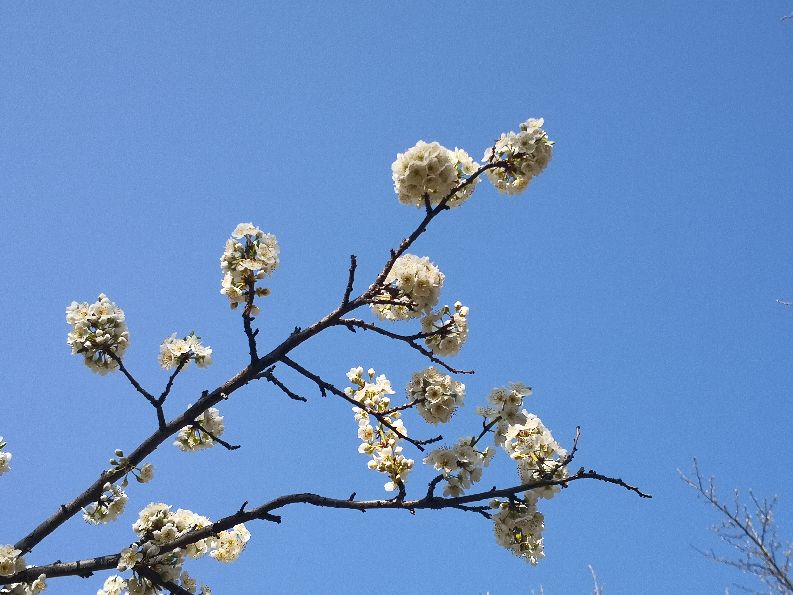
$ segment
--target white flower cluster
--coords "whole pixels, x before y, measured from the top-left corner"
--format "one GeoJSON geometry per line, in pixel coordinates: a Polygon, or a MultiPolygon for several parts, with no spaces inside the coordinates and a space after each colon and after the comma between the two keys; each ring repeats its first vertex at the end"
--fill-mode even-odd
{"type": "Polygon", "coordinates": [[[380,318],[386,320],[404,320],[418,317],[427,312],[438,303],[440,293],[445,277],[441,271],[426,257],[420,257],[410,254],[405,254],[396,259],[385,280],[386,288],[374,299],[385,303],[372,303],[373,312],[380,318]]]}
{"type": "Polygon", "coordinates": [[[402,453],[402,447],[398,445],[399,440],[408,435],[398,410],[381,417],[390,427],[375,419],[377,426],[373,427],[370,412],[381,414],[389,410],[390,403],[389,394],[394,394],[390,382],[383,374],[375,378],[375,372],[372,368],[368,370],[369,381],[364,380],[362,366],[349,370],[347,377],[354,386],[345,388],[345,392],[362,406],[352,408],[358,425],[358,436],[362,442],[359,447],[359,452],[373,457],[368,464],[368,468],[388,475],[389,481],[384,485],[385,491],[394,491],[405,484],[408,475],[414,464],[413,460],[405,457],[402,453]]]}
{"type": "Polygon", "coordinates": [[[493,389],[488,396],[489,407],[477,407],[477,414],[485,417],[488,424],[495,422],[495,443],[504,446],[505,437],[510,425],[517,425],[527,422],[527,417],[522,408],[524,397],[532,395],[532,389],[521,383],[511,383],[506,386],[493,389]]]}
{"type": "Polygon", "coordinates": [[[458,301],[454,305],[454,312],[446,305],[437,312],[426,315],[421,321],[422,333],[427,335],[424,340],[428,348],[435,354],[442,356],[450,356],[458,354],[468,336],[468,318],[469,308],[458,301]]]}
{"type": "Polygon", "coordinates": [[[124,511],[128,498],[122,487],[109,482],[104,484],[102,493],[96,502],[92,503],[83,509],[83,517],[86,522],[97,525],[111,522],[118,518],[124,511]]]}
{"type": "MultiPolygon", "coordinates": [[[[420,140],[415,146],[398,155],[392,166],[392,175],[395,190],[401,203],[418,207],[425,206],[425,195],[432,206],[436,206],[457,186],[480,167],[464,150],[457,148],[450,150],[436,142],[428,143],[420,140]]],[[[477,179],[446,201],[449,207],[457,207],[469,198],[474,189],[477,179]]]]}
{"type": "Polygon", "coordinates": [[[460,382],[453,380],[451,376],[442,374],[432,367],[413,374],[406,388],[407,398],[410,403],[418,402],[416,408],[419,413],[427,422],[435,424],[448,422],[457,408],[462,406],[465,394],[465,385],[460,382]]]}
{"type": "Polygon", "coordinates": [[[1,475],[10,471],[10,462],[12,458],[12,453],[3,450],[7,444],[4,440],[2,436],[0,436],[0,475],[1,475]]]}
{"type": "MultiPolygon", "coordinates": [[[[152,503],[141,511],[138,519],[133,525],[133,529],[144,545],[140,547],[135,544],[122,552],[117,568],[121,571],[133,569],[135,565],[144,562],[164,580],[175,582],[191,593],[196,593],[196,581],[183,568],[185,557],[198,558],[207,554],[220,562],[230,562],[237,559],[250,539],[250,534],[242,523],[227,531],[223,531],[184,547],[160,554],[160,547],[191,531],[203,528],[212,523],[208,518],[183,509],[172,512],[170,506],[160,503],[152,503]]],[[[96,595],[153,595],[160,592],[148,579],[134,576],[128,580],[116,575],[108,578],[96,595]]],[[[211,595],[211,591],[205,584],[199,592],[203,595],[211,595]]]]}
{"type": "Polygon", "coordinates": [[[547,133],[542,128],[544,119],[530,119],[520,125],[520,132],[514,132],[502,133],[500,139],[491,147],[486,150],[483,159],[488,162],[503,161],[509,161],[510,167],[505,169],[501,167],[490,169],[486,172],[489,179],[498,190],[507,194],[516,194],[524,190],[535,176],[543,171],[551,159],[553,142],[549,140],[547,133]]]}
{"type": "MultiPolygon", "coordinates": [[[[220,260],[221,268],[224,275],[221,287],[221,294],[226,295],[233,310],[240,304],[245,305],[249,297],[249,293],[256,281],[271,275],[279,264],[279,247],[276,237],[272,234],[265,234],[251,223],[241,223],[235,229],[226,243],[224,252],[220,260]]],[[[255,296],[264,297],[271,292],[266,288],[254,288],[255,296]]],[[[251,309],[251,314],[257,314],[260,310],[254,305],[251,309]]]]}
{"type": "Polygon", "coordinates": [[[225,429],[224,419],[217,408],[209,408],[195,419],[194,425],[185,426],[179,432],[176,439],[173,444],[183,451],[188,452],[193,452],[214,446],[215,441],[213,437],[218,437],[222,435],[225,429]]]}
{"type": "MultiPolygon", "coordinates": [[[[519,472],[522,484],[529,483],[546,479],[564,479],[568,476],[568,472],[562,461],[567,455],[567,451],[558,444],[548,429],[536,415],[524,411],[526,422],[516,425],[510,425],[506,433],[504,448],[511,458],[517,462],[519,472]]],[[[525,494],[527,499],[535,501],[539,498],[550,499],[561,490],[559,486],[547,486],[531,490],[525,494]]]]}
{"type": "MultiPolygon", "coordinates": [[[[0,576],[11,576],[26,569],[26,565],[21,550],[16,549],[11,545],[0,545],[0,576]]],[[[35,595],[45,590],[46,586],[46,575],[42,574],[31,583],[16,583],[4,585],[0,585],[0,595],[35,595]]]]}
{"type": "Polygon", "coordinates": [[[476,440],[472,437],[462,437],[454,447],[437,449],[428,454],[423,463],[434,466],[436,470],[441,471],[446,484],[443,491],[443,496],[456,497],[463,495],[464,491],[480,480],[482,476],[483,468],[488,465],[495,453],[495,449],[489,447],[480,452],[473,445],[476,440]]]}
{"type": "Polygon", "coordinates": [[[97,301],[93,304],[72,302],[66,311],[66,320],[73,328],[67,338],[67,344],[72,348],[72,354],[83,355],[85,364],[93,371],[103,375],[118,369],[118,364],[107,354],[112,353],[121,358],[129,343],[129,336],[124,313],[121,309],[108,299],[105,294],[100,294],[97,301]]]}
{"type": "Polygon", "coordinates": [[[201,337],[197,336],[193,331],[190,334],[178,340],[175,333],[164,340],[160,347],[158,359],[160,366],[164,369],[170,369],[175,368],[185,361],[183,368],[188,366],[190,361],[194,361],[198,367],[208,367],[212,362],[212,348],[201,344],[201,337]]]}
{"type": "Polygon", "coordinates": [[[520,502],[501,502],[496,500],[491,503],[491,507],[500,509],[493,517],[496,541],[516,555],[535,565],[544,557],[543,538],[544,518],[541,512],[537,511],[533,504],[520,502]]]}

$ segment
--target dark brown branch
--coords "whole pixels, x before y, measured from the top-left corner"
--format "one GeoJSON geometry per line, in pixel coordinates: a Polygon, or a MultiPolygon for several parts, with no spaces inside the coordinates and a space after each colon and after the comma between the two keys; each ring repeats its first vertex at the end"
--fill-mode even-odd
{"type": "Polygon", "coordinates": [[[439,330],[429,334],[403,335],[389,331],[371,323],[366,322],[362,320],[353,318],[339,318],[337,325],[344,326],[351,330],[354,328],[359,328],[365,330],[370,330],[376,333],[405,343],[426,357],[431,361],[441,366],[451,373],[458,374],[473,374],[474,370],[463,370],[454,368],[441,359],[434,355],[433,352],[416,342],[417,337],[423,338],[441,331],[439,330]]]}
{"type": "Polygon", "coordinates": [[[262,378],[274,384],[291,399],[299,401],[306,402],[307,399],[295,393],[276,377],[273,372],[274,366],[272,366],[256,377],[258,378],[262,378]]]}
{"type": "MultiPolygon", "coordinates": [[[[319,507],[362,511],[378,509],[423,510],[455,509],[480,513],[486,507],[470,506],[479,502],[487,502],[496,497],[508,498],[533,489],[551,486],[564,486],[579,480],[592,479],[618,485],[647,499],[651,496],[617,478],[613,478],[593,471],[581,471],[564,479],[545,479],[502,489],[494,489],[453,498],[427,496],[417,500],[392,499],[380,500],[370,500],[338,499],[311,493],[300,493],[282,496],[249,511],[239,510],[233,514],[204,527],[190,532],[160,547],[160,555],[230,529],[238,524],[258,519],[281,523],[281,517],[272,513],[291,504],[306,504],[319,507]]],[[[77,562],[59,563],[29,568],[12,576],[0,577],[0,584],[31,581],[41,574],[51,577],[91,573],[116,567],[121,554],[115,554],[77,562]]]]}
{"type": "Polygon", "coordinates": [[[195,428],[199,430],[210,437],[213,441],[219,444],[228,450],[236,450],[240,448],[240,445],[233,445],[220,438],[213,433],[206,429],[198,422],[194,422],[190,425],[195,428]]]}
{"type": "Polygon", "coordinates": [[[174,371],[170,376],[164,389],[157,400],[158,405],[163,405],[169,394],[173,386],[176,377],[184,368],[190,360],[193,354],[189,352],[182,357],[174,371]]]}
{"type": "Polygon", "coordinates": [[[385,414],[367,410],[359,402],[334,385],[327,382],[320,377],[285,356],[280,359],[284,364],[290,367],[316,384],[323,389],[345,400],[355,406],[365,411],[398,436],[416,446],[420,451],[424,451],[424,446],[441,440],[443,436],[439,436],[426,440],[416,440],[406,436],[385,419],[385,414]]]}
{"type": "Polygon", "coordinates": [[[258,330],[254,331],[251,324],[254,319],[252,316],[252,312],[255,295],[255,279],[251,273],[249,273],[250,277],[247,283],[247,289],[246,304],[243,310],[242,315],[244,330],[248,342],[250,361],[253,366],[258,359],[258,354],[257,350],[256,337],[258,330]]]}
{"type": "Polygon", "coordinates": [[[345,291],[341,303],[342,307],[349,304],[351,294],[352,294],[354,282],[356,267],[357,269],[357,259],[355,255],[350,255],[350,266],[348,275],[348,279],[345,291]]]}
{"type": "Polygon", "coordinates": [[[139,382],[134,378],[124,365],[122,360],[116,354],[111,351],[106,351],[105,353],[116,362],[120,370],[128,380],[135,390],[143,396],[156,408],[158,405],[158,401],[154,396],[141,386],[139,382]]]}

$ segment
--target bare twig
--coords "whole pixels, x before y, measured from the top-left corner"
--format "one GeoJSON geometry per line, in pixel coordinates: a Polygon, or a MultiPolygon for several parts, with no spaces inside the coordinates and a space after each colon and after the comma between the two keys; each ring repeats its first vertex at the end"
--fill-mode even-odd
{"type": "Polygon", "coordinates": [[[415,335],[402,335],[389,331],[371,323],[366,322],[362,320],[353,318],[342,318],[336,323],[349,329],[358,328],[365,330],[369,330],[392,339],[400,341],[405,343],[426,357],[431,361],[441,366],[450,372],[457,374],[473,374],[474,370],[463,370],[455,368],[451,366],[433,354],[433,352],[416,342],[416,338],[423,338],[442,331],[439,330],[432,333],[424,334],[420,333],[415,335]]]}
{"type": "Polygon", "coordinates": [[[793,594],[793,579],[790,574],[791,562],[793,558],[793,543],[782,544],[777,537],[773,519],[773,510],[777,499],[759,501],[750,490],[749,493],[754,506],[752,510],[742,503],[736,490],[733,506],[729,506],[718,498],[713,477],[705,482],[699,468],[697,460],[693,459],[694,479],[690,478],[679,471],[682,480],[715,508],[725,519],[720,525],[714,526],[713,530],[719,538],[739,553],[738,557],[719,556],[712,551],[706,552],[700,551],[705,557],[725,565],[733,567],[756,577],[774,593],[793,594]]]}
{"type": "Polygon", "coordinates": [[[356,269],[357,265],[357,259],[355,255],[350,255],[350,266],[348,275],[348,279],[345,291],[341,303],[342,307],[349,304],[351,294],[352,294],[356,269]]]}
{"type": "Polygon", "coordinates": [[[220,438],[216,435],[207,429],[198,422],[194,421],[191,426],[199,430],[210,437],[213,441],[219,444],[228,450],[236,450],[240,448],[240,445],[233,445],[220,438]]]}
{"type": "Polygon", "coordinates": [[[295,393],[276,377],[273,372],[274,366],[272,366],[256,377],[259,378],[263,378],[275,385],[291,399],[299,401],[306,402],[307,399],[295,393]]]}

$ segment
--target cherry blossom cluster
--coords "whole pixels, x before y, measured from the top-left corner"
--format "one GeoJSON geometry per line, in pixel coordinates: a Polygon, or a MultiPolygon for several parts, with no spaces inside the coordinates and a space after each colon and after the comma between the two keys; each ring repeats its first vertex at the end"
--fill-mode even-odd
{"type": "Polygon", "coordinates": [[[387,395],[394,394],[390,382],[384,374],[376,378],[374,369],[368,369],[368,381],[363,378],[363,367],[350,369],[347,376],[353,386],[345,388],[345,393],[359,403],[360,407],[353,407],[354,416],[358,424],[358,436],[361,441],[359,452],[373,457],[368,463],[368,468],[388,475],[389,481],[384,485],[385,491],[394,491],[404,486],[408,475],[415,462],[402,454],[402,447],[398,445],[399,439],[408,436],[399,411],[394,411],[382,416],[380,421],[375,418],[376,426],[372,424],[373,413],[383,414],[389,411],[390,399],[387,395]]]}
{"type": "MultiPolygon", "coordinates": [[[[134,570],[137,565],[143,563],[159,575],[162,580],[176,583],[191,593],[196,593],[197,583],[183,568],[185,557],[198,558],[207,555],[221,562],[231,562],[239,557],[250,538],[250,533],[242,523],[228,530],[173,550],[160,554],[161,547],[189,532],[209,526],[211,522],[208,518],[184,509],[172,511],[170,506],[162,503],[152,503],[142,510],[132,527],[140,541],[123,550],[117,567],[118,571],[134,570]]],[[[115,574],[106,580],[98,595],[121,595],[125,593],[132,595],[153,595],[160,592],[147,578],[136,576],[126,579],[115,574]]],[[[198,592],[202,595],[211,595],[211,590],[204,584],[198,592]]]]}
{"type": "Polygon", "coordinates": [[[372,309],[379,318],[386,320],[405,320],[418,317],[430,311],[438,302],[445,275],[426,257],[420,257],[410,254],[405,254],[396,259],[385,280],[385,286],[383,290],[375,299],[372,309]]]}
{"type": "Polygon", "coordinates": [[[433,367],[429,367],[412,375],[406,389],[407,398],[410,403],[416,403],[416,408],[419,413],[427,422],[435,424],[448,422],[457,408],[463,405],[465,393],[465,385],[460,382],[453,380],[451,376],[442,374],[433,367]]]}
{"type": "Polygon", "coordinates": [[[424,463],[432,466],[442,473],[445,483],[443,495],[450,497],[457,497],[464,494],[464,490],[469,488],[482,478],[483,468],[487,466],[495,454],[495,448],[487,447],[482,452],[475,448],[476,439],[472,437],[464,437],[459,439],[455,446],[451,448],[441,448],[433,451],[424,459],[424,463]]]}
{"type": "Polygon", "coordinates": [[[145,464],[140,467],[133,465],[124,454],[122,450],[118,449],[114,452],[115,456],[109,460],[113,471],[120,471],[125,474],[119,485],[108,482],[104,484],[102,492],[97,500],[83,509],[83,519],[94,525],[109,523],[117,519],[124,511],[128,498],[125,491],[129,484],[129,475],[132,474],[136,481],[141,484],[150,482],[153,478],[154,470],[153,465],[149,463],[145,464]]]}
{"type": "Polygon", "coordinates": [[[175,333],[164,340],[160,347],[158,359],[160,366],[164,369],[170,369],[178,367],[180,364],[184,367],[188,366],[190,361],[194,361],[198,367],[208,367],[212,362],[212,349],[201,344],[201,337],[197,336],[194,332],[178,340],[175,333]]]}
{"type": "Polygon", "coordinates": [[[489,407],[477,407],[477,414],[485,417],[486,424],[495,423],[495,443],[504,446],[505,437],[510,425],[521,424],[527,422],[527,417],[522,408],[524,398],[532,394],[532,389],[521,383],[511,383],[506,386],[493,389],[488,396],[489,407]]]}
{"type": "Polygon", "coordinates": [[[66,311],[66,321],[73,327],[67,338],[67,343],[71,348],[73,354],[83,355],[85,364],[93,371],[103,375],[118,369],[118,363],[108,354],[111,353],[120,359],[129,344],[129,336],[124,313],[118,306],[109,300],[105,294],[100,294],[97,301],[93,304],[72,302],[66,311]]]}
{"type": "Polygon", "coordinates": [[[426,336],[424,340],[428,348],[435,354],[442,356],[452,356],[458,354],[468,336],[468,318],[469,308],[458,301],[454,305],[454,312],[446,305],[438,311],[427,315],[421,321],[422,333],[426,336]]]}
{"type": "Polygon", "coordinates": [[[225,429],[224,419],[217,408],[209,408],[196,418],[193,424],[183,427],[179,432],[176,439],[173,444],[185,452],[193,452],[213,446],[216,438],[222,435],[225,429]]]}
{"type": "MultiPolygon", "coordinates": [[[[221,294],[226,295],[232,309],[253,299],[251,291],[259,298],[270,294],[269,288],[254,287],[256,282],[272,274],[279,264],[279,247],[276,237],[272,234],[266,234],[251,223],[241,223],[234,230],[226,243],[224,252],[220,259],[221,269],[224,274],[221,286],[221,294]]],[[[259,309],[253,304],[250,314],[257,314],[259,309]]]]}
{"type": "MultiPolygon", "coordinates": [[[[526,422],[515,425],[510,425],[505,436],[504,449],[517,464],[521,482],[525,484],[544,479],[564,479],[568,476],[568,472],[562,461],[567,455],[567,451],[560,446],[548,429],[536,415],[524,411],[526,422]]],[[[545,486],[526,493],[527,499],[536,501],[537,498],[550,499],[560,490],[560,486],[545,486]]]]}
{"type": "Polygon", "coordinates": [[[526,189],[532,179],[543,171],[551,159],[553,142],[549,140],[547,133],[542,128],[544,119],[530,119],[520,125],[520,131],[503,133],[498,141],[491,147],[486,150],[483,159],[488,162],[503,161],[509,161],[509,168],[498,167],[490,169],[486,172],[488,177],[498,191],[511,195],[516,194],[526,189]]]}
{"type": "Polygon", "coordinates": [[[4,450],[7,444],[4,440],[2,436],[0,436],[0,475],[1,475],[10,471],[10,462],[12,458],[12,454],[9,452],[4,450]]]}
{"type": "Polygon", "coordinates": [[[108,482],[103,485],[102,492],[97,501],[87,506],[83,510],[83,517],[86,522],[97,525],[111,522],[117,519],[124,511],[128,498],[123,488],[113,483],[108,482]]]}
{"type": "Polygon", "coordinates": [[[516,555],[535,565],[544,557],[543,539],[544,517],[541,512],[537,511],[533,503],[523,502],[518,500],[505,502],[494,500],[491,504],[491,508],[497,508],[498,512],[492,515],[494,523],[494,532],[497,543],[506,548],[516,555]]]}
{"type": "MultiPolygon", "coordinates": [[[[398,155],[392,166],[392,175],[395,190],[401,203],[418,207],[425,207],[425,197],[432,206],[436,206],[469,176],[476,172],[479,166],[464,150],[457,148],[450,150],[436,142],[428,143],[420,140],[415,146],[398,155]]],[[[451,197],[447,202],[449,207],[456,207],[469,198],[474,188],[476,180],[451,197]]]]}
{"type": "MultiPolygon", "coordinates": [[[[16,549],[11,545],[0,545],[0,576],[10,576],[27,569],[21,550],[16,549]]],[[[5,585],[0,585],[0,595],[35,595],[45,590],[46,586],[46,575],[42,574],[31,583],[16,583],[5,585]]]]}

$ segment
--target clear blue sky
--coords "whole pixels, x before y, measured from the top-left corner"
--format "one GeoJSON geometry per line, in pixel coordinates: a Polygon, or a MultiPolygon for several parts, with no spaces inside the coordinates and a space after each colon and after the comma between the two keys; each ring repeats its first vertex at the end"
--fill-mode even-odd
{"type": "MultiPolygon", "coordinates": [[[[146,386],[159,387],[167,377],[156,365],[157,346],[167,335],[195,330],[215,349],[215,365],[181,376],[169,408],[170,415],[241,368],[247,351],[240,323],[218,291],[222,243],[237,223],[250,220],[279,237],[283,258],[259,322],[265,346],[332,310],[343,289],[349,253],[358,254],[362,286],[421,213],[397,204],[389,172],[395,155],[422,139],[465,148],[477,159],[498,134],[530,116],[542,116],[557,148],[551,166],[526,194],[509,200],[483,184],[471,202],[440,220],[414,251],[431,257],[447,275],[444,300],[460,299],[471,307],[471,339],[455,362],[478,370],[467,383],[467,407],[444,432],[451,438],[474,431],[474,408],[493,386],[520,379],[536,387],[529,405],[565,443],[583,426],[578,463],[634,482],[655,496],[650,502],[611,486],[580,482],[545,505],[547,558],[534,569],[496,545],[486,520],[467,513],[361,513],[292,507],[281,525],[258,524],[243,559],[229,567],[209,560],[187,565],[217,593],[525,593],[542,585],[549,595],[591,591],[590,563],[610,593],[721,593],[738,576],[701,558],[691,547],[716,545],[706,530],[716,519],[676,476],[696,455],[727,493],[736,485],[782,496],[778,523],[793,536],[790,422],[793,417],[793,311],[774,302],[792,297],[793,21],[779,22],[793,2],[677,2],[499,3],[486,10],[471,3],[351,3],[335,5],[280,3],[48,3],[3,5],[0,12],[0,172],[2,275],[0,430],[14,455],[12,474],[0,478],[0,543],[13,542],[94,480],[115,448],[130,449],[153,430],[153,414],[119,375],[98,378],[68,353],[64,307],[104,291],[126,311],[132,339],[127,361],[146,386]]],[[[214,518],[285,493],[309,490],[340,497],[381,495],[382,478],[365,468],[349,407],[284,374],[311,402],[289,402],[270,385],[250,386],[223,406],[228,439],[244,447],[185,455],[168,446],[154,456],[156,481],[132,489],[127,514],[115,525],[95,528],[76,518],[36,549],[31,564],[111,553],[130,543],[135,512],[151,501],[164,501],[214,518]]],[[[424,362],[414,353],[375,338],[331,332],[294,353],[295,359],[342,384],[351,365],[373,366],[401,386],[424,362]]],[[[94,593],[105,578],[51,580],[48,594],[94,593]]],[[[482,484],[509,485],[516,479],[503,454],[482,484]]],[[[416,490],[432,475],[423,469],[411,478],[416,490]]]]}

